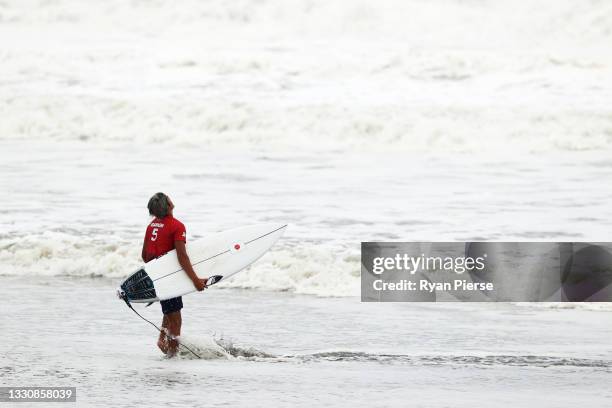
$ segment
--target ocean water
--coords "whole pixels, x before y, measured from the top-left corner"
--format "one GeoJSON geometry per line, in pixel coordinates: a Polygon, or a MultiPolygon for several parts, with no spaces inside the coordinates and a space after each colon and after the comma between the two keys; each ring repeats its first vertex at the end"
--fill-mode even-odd
{"type": "MultiPolygon", "coordinates": [[[[199,360],[184,350],[176,360],[164,359],[156,349],[157,332],[114,297],[106,280],[40,277],[30,282],[14,277],[0,278],[11,324],[2,328],[5,338],[0,359],[2,384],[18,386],[24,384],[77,386],[77,406],[107,406],[126,407],[135,405],[206,406],[403,406],[442,407],[573,406],[607,407],[611,399],[612,356],[608,342],[612,333],[609,312],[595,312],[578,309],[556,310],[499,304],[365,304],[340,298],[317,298],[311,296],[237,289],[211,290],[185,297],[183,341],[203,358],[199,360]]],[[[149,308],[137,307],[146,318],[160,321],[158,304],[149,308]]]]}
{"type": "MultiPolygon", "coordinates": [[[[79,406],[124,406],[161,401],[170,405],[321,405],[448,406],[610,406],[610,304],[359,304],[360,241],[391,240],[610,241],[612,158],[612,4],[601,1],[359,1],[77,1],[0,1],[0,293],[9,309],[0,322],[6,352],[0,355],[0,383],[15,385],[78,385],[79,406]],[[290,225],[283,239],[252,267],[204,294],[186,297],[184,339],[207,358],[203,361],[185,355],[174,361],[161,358],[155,348],[155,331],[114,298],[114,288],[140,264],[139,255],[148,215],[146,201],[157,190],[169,193],[176,205],[175,215],[187,225],[188,240],[247,223],[282,222],[290,225]]],[[[153,320],[161,318],[156,305],[142,311],[153,320]]]]}
{"type": "Polygon", "coordinates": [[[164,145],[148,145],[137,148],[123,143],[93,150],[87,142],[38,142],[27,147],[27,160],[23,160],[24,143],[7,141],[0,143],[3,157],[1,187],[7,194],[7,204],[0,213],[0,269],[1,275],[103,277],[120,280],[139,267],[144,230],[150,219],[146,207],[149,196],[158,190],[167,192],[176,204],[175,215],[186,224],[189,241],[217,231],[251,223],[276,222],[290,224],[283,238],[254,267],[219,285],[223,287],[251,288],[325,296],[359,296],[360,241],[460,241],[469,240],[526,241],[607,241],[612,224],[612,192],[607,187],[612,177],[612,167],[603,152],[560,153],[543,156],[525,153],[519,157],[474,157],[468,154],[344,153],[281,153],[218,151],[196,148],[169,148],[164,145]]]}

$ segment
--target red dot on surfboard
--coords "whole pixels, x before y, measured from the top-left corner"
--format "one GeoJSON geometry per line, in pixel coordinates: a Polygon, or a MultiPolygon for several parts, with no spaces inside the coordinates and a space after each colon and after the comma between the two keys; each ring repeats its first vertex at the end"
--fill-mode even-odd
{"type": "Polygon", "coordinates": [[[239,250],[240,249],[240,245],[239,244],[235,244],[234,247],[235,250],[239,250]]]}

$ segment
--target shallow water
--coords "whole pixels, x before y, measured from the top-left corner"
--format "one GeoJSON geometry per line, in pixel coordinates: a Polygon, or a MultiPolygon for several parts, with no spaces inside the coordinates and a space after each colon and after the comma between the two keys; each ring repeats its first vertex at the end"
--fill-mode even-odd
{"type": "MultiPolygon", "coordinates": [[[[612,398],[608,385],[612,379],[612,349],[608,346],[612,333],[609,313],[572,309],[558,310],[506,304],[362,304],[355,298],[320,298],[282,293],[211,288],[205,293],[185,296],[183,341],[205,358],[197,359],[184,350],[178,359],[166,360],[156,348],[156,331],[113,296],[114,281],[103,279],[38,278],[28,281],[4,276],[1,280],[7,310],[3,319],[4,349],[1,359],[0,380],[7,385],[54,385],[77,386],[78,406],[129,406],[145,404],[228,406],[310,405],[347,406],[397,405],[430,406],[559,406],[587,405],[595,407],[606,407],[612,398]]],[[[158,303],[148,308],[135,305],[144,316],[158,323],[162,319],[158,303]]]]}

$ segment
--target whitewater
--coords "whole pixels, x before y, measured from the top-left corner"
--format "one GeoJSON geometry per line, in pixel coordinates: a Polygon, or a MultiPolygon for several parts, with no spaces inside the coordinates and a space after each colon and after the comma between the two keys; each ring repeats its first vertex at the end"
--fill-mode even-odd
{"type": "Polygon", "coordinates": [[[2,79],[0,97],[0,138],[28,142],[35,140],[75,140],[96,148],[100,142],[126,141],[138,146],[165,143],[176,146],[249,150],[372,151],[376,150],[478,152],[492,150],[537,152],[610,150],[612,129],[609,106],[611,96],[609,47],[612,6],[602,1],[548,0],[516,2],[439,0],[434,2],[387,0],[374,3],[365,1],[225,1],[145,2],[59,0],[54,2],[10,1],[0,4],[0,51],[2,79]]]}

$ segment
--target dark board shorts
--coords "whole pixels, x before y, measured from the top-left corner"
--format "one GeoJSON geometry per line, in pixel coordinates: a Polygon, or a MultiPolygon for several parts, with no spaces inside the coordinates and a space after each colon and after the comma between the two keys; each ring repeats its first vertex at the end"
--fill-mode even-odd
{"type": "Polygon", "coordinates": [[[166,300],[160,301],[161,305],[163,314],[165,315],[176,312],[180,311],[183,308],[182,297],[175,297],[177,298],[173,298],[166,300]]]}

